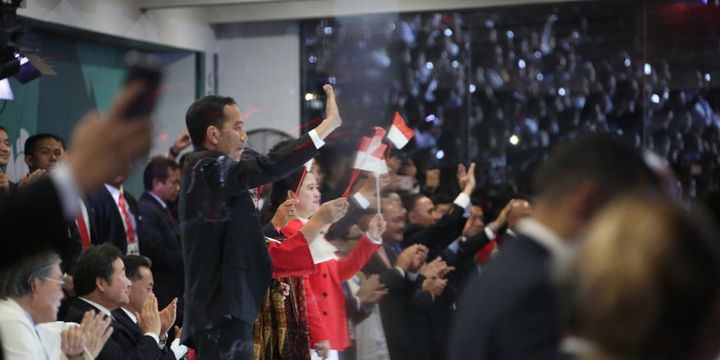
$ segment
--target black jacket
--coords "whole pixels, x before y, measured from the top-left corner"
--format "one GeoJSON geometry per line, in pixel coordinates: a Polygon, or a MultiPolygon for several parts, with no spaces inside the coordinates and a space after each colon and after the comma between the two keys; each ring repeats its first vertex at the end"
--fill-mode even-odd
{"type": "Polygon", "coordinates": [[[164,208],[150,193],[146,192],[141,196],[138,206],[141,220],[139,227],[139,237],[144,240],[140,243],[140,253],[152,260],[152,271],[155,282],[154,291],[158,299],[158,304],[161,309],[168,305],[174,298],[178,298],[178,315],[182,317],[182,298],[184,290],[184,268],[182,256],[182,249],[180,239],[180,233],[175,219],[171,217],[169,209],[164,208]]]}
{"type": "MultiPolygon", "coordinates": [[[[432,307],[433,301],[431,294],[421,290],[422,284],[425,279],[422,275],[418,275],[416,279],[410,280],[410,274],[402,275],[396,268],[387,268],[376,251],[362,270],[367,275],[378,274],[381,282],[387,287],[389,291],[379,304],[383,328],[386,338],[389,353],[392,360],[417,360],[430,359],[428,349],[430,337],[428,320],[425,314],[432,307]]],[[[391,264],[395,264],[397,255],[389,244],[382,244],[391,264]]]]}
{"type": "Polygon", "coordinates": [[[495,360],[516,359],[537,359],[548,360],[557,358],[560,335],[559,308],[550,272],[551,256],[547,249],[521,233],[514,241],[506,243],[501,253],[489,263],[481,276],[470,280],[460,297],[452,331],[449,338],[448,359],[491,359],[495,360]]]}
{"type": "MultiPolygon", "coordinates": [[[[135,334],[120,323],[117,318],[113,315],[114,319],[112,320],[111,325],[113,332],[111,336],[96,359],[101,360],[140,359],[145,360],[156,360],[163,359],[163,352],[159,347],[157,342],[152,337],[143,335],[138,338],[135,334]]],[[[80,323],[85,313],[90,310],[101,312],[92,305],[78,298],[74,300],[64,321],[80,323]]]]}
{"type": "Polygon", "coordinates": [[[307,134],[268,156],[254,156],[235,162],[219,151],[200,151],[193,153],[184,169],[179,206],[182,245],[185,268],[185,311],[183,333],[183,343],[201,331],[221,325],[231,319],[238,319],[252,326],[271,278],[272,266],[263,236],[260,218],[248,190],[262,184],[275,181],[297,169],[316,154],[317,150],[307,134]]]}
{"type": "Polygon", "coordinates": [[[421,244],[429,248],[428,260],[432,260],[437,256],[451,243],[460,236],[466,219],[464,217],[464,209],[454,203],[447,213],[434,224],[428,227],[424,227],[416,224],[408,224],[404,232],[404,236],[401,246],[405,248],[415,244],[421,244]]]}
{"type": "MultiPolygon", "coordinates": [[[[139,325],[132,320],[122,309],[117,309],[112,312],[114,319],[129,333],[135,338],[137,342],[142,341],[145,335],[139,325]]],[[[162,350],[162,359],[167,360],[177,360],[174,354],[169,348],[169,346],[165,346],[162,350]]]]}
{"type": "Polygon", "coordinates": [[[69,241],[67,220],[64,215],[58,192],[50,177],[45,177],[33,183],[9,193],[0,192],[0,228],[2,232],[0,239],[0,269],[14,264],[27,256],[46,250],[64,251],[72,246],[69,241]]]}
{"type": "MultiPolygon", "coordinates": [[[[92,208],[94,215],[92,226],[96,235],[92,240],[93,244],[99,245],[105,243],[110,243],[116,246],[123,254],[127,254],[127,236],[124,225],[124,221],[112,196],[104,186],[103,188],[91,194],[88,201],[88,208],[92,208]]],[[[134,225],[137,234],[138,223],[140,222],[139,213],[136,200],[128,192],[124,192],[124,196],[126,200],[126,205],[130,214],[136,219],[134,225]]],[[[141,237],[138,234],[137,242],[142,243],[141,237]]]]}

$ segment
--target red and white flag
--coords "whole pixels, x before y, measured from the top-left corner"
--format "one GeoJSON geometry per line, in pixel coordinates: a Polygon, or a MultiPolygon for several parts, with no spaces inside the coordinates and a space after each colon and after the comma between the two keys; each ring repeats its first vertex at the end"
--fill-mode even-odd
{"type": "Polygon", "coordinates": [[[406,125],[406,124],[399,112],[395,112],[394,116],[393,123],[387,135],[388,139],[397,147],[395,148],[402,149],[414,136],[414,131],[406,125]]]}
{"type": "Polygon", "coordinates": [[[377,175],[386,174],[388,173],[388,168],[384,156],[384,154],[387,148],[387,145],[382,143],[382,139],[385,137],[386,131],[379,127],[375,127],[375,133],[372,138],[364,137],[362,138],[355,162],[353,168],[372,172],[377,175]]]}
{"type": "Polygon", "coordinates": [[[311,172],[312,168],[314,164],[314,158],[312,158],[304,164],[305,171],[307,172],[311,172]]]}

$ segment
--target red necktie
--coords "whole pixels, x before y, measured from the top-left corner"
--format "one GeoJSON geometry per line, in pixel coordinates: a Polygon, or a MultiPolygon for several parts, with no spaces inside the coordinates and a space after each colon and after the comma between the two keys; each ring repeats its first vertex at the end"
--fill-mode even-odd
{"type": "Polygon", "coordinates": [[[126,226],[126,230],[127,240],[130,245],[136,241],[135,237],[133,225],[131,220],[130,215],[125,204],[124,195],[121,193],[118,200],[118,207],[120,208],[122,216],[126,226]]]}
{"type": "Polygon", "coordinates": [[[82,243],[82,248],[85,249],[89,248],[91,245],[90,239],[86,223],[85,222],[82,212],[80,212],[76,217],[76,224],[77,224],[81,239],[82,243]]]}
{"type": "Polygon", "coordinates": [[[175,219],[173,215],[171,210],[167,207],[165,209],[167,213],[169,218],[173,224],[175,223],[175,219]]]}

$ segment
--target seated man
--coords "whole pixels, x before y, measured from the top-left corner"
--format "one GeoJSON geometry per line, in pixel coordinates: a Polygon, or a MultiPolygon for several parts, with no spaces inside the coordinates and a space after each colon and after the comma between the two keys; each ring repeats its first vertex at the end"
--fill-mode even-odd
{"type": "Polygon", "coordinates": [[[157,309],[144,308],[140,315],[139,323],[144,335],[138,338],[117,320],[111,312],[129,303],[129,289],[132,283],[125,275],[125,267],[119,250],[110,244],[104,244],[87,249],[79,258],[76,264],[74,280],[74,286],[78,298],[74,300],[68,312],[66,321],[78,321],[86,311],[93,310],[99,312],[112,319],[111,325],[114,331],[111,337],[97,358],[101,360],[112,359],[157,359],[162,357],[162,350],[159,339],[161,328],[161,323],[159,313],[157,309]]]}
{"type": "Polygon", "coordinates": [[[5,360],[28,359],[93,359],[100,351],[112,332],[109,321],[90,313],[81,314],[82,324],[55,322],[60,301],[63,296],[62,287],[64,283],[58,255],[46,252],[28,258],[5,269],[0,275],[0,334],[2,338],[2,349],[5,360]]]}
{"type": "MultiPolygon", "coordinates": [[[[129,293],[129,303],[116,310],[112,311],[113,317],[138,339],[141,339],[144,335],[138,323],[137,314],[141,314],[146,306],[157,301],[153,293],[154,281],[151,269],[152,263],[147,257],[135,255],[123,256],[126,276],[132,281],[129,293]]],[[[187,347],[179,344],[179,328],[176,327],[176,332],[173,342],[167,346],[168,330],[173,326],[176,317],[177,299],[170,301],[169,306],[159,313],[161,322],[160,337],[163,348],[163,359],[180,360],[187,352],[187,347]]]]}

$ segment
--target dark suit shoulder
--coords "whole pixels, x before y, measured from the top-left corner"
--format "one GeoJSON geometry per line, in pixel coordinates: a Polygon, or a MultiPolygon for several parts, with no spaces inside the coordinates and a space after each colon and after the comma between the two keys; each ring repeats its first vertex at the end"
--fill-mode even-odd
{"type": "Polygon", "coordinates": [[[491,261],[483,271],[482,275],[469,283],[466,290],[474,298],[484,303],[486,307],[494,307],[492,314],[497,316],[516,305],[515,301],[521,299],[539,291],[543,292],[552,286],[550,276],[550,255],[547,250],[530,238],[520,235],[514,242],[508,243],[498,256],[491,261]]]}
{"type": "Polygon", "coordinates": [[[73,322],[80,323],[83,317],[86,312],[92,310],[99,313],[101,311],[92,305],[85,301],[79,298],[72,299],[72,301],[66,315],[65,320],[67,322],[73,322]]]}

